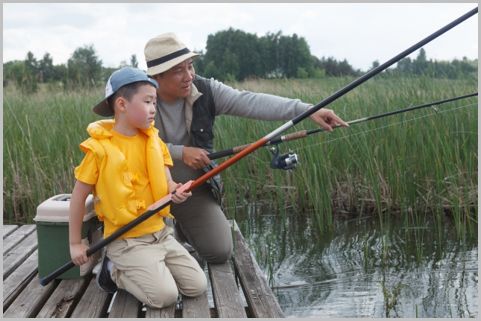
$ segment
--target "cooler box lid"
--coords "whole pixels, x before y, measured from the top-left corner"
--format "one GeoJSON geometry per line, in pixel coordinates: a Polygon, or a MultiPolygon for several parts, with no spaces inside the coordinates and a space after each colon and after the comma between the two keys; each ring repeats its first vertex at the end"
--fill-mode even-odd
{"type": "MultiPolygon", "coordinates": [[[[58,194],[48,199],[43,202],[37,207],[37,212],[34,221],[39,222],[63,222],[68,223],[69,219],[69,208],[70,204],[71,194],[58,194]]],[[[85,207],[86,209],[83,220],[85,222],[91,219],[95,214],[93,202],[93,195],[89,194],[86,200],[85,207]]]]}

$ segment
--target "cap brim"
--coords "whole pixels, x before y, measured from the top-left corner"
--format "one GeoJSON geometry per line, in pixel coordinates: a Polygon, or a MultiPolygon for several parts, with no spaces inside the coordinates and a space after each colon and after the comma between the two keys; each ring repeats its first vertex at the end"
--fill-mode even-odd
{"type": "Polygon", "coordinates": [[[182,55],[162,64],[156,66],[150,67],[147,70],[147,74],[150,76],[156,75],[164,72],[170,69],[180,63],[190,58],[195,57],[200,55],[194,52],[189,52],[189,53],[182,55]]]}
{"type": "Polygon", "coordinates": [[[112,109],[109,105],[107,99],[105,99],[103,100],[95,106],[93,107],[93,111],[97,114],[101,116],[107,117],[115,115],[112,109]]]}
{"type": "MultiPolygon", "coordinates": [[[[113,96],[113,92],[111,95],[105,98],[99,103],[95,106],[94,106],[92,110],[97,114],[105,117],[114,116],[114,111],[108,103],[108,98],[112,96],[113,96]]],[[[139,80],[132,82],[126,84],[126,85],[131,84],[137,82],[147,82],[151,84],[154,88],[158,89],[158,84],[155,79],[149,78],[145,80],[139,80]]],[[[119,88],[126,86],[124,85],[119,88]]]]}

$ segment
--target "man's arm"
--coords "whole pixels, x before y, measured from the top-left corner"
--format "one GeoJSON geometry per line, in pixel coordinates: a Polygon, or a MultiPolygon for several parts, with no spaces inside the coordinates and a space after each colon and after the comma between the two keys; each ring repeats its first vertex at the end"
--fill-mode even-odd
{"type": "Polygon", "coordinates": [[[172,158],[172,159],[177,160],[182,160],[183,158],[183,151],[184,145],[175,145],[171,143],[166,143],[167,147],[172,158]]]}
{"type": "MultiPolygon", "coordinates": [[[[262,120],[290,120],[311,108],[313,106],[302,102],[298,99],[291,99],[273,95],[260,93],[254,93],[247,91],[239,91],[223,84],[211,78],[210,81],[213,97],[216,107],[216,115],[224,114],[247,117],[262,120]]],[[[339,125],[345,127],[350,126],[345,122],[330,109],[324,108],[317,111],[309,117],[310,119],[326,130],[332,131],[334,127],[339,125]]]]}
{"type": "Polygon", "coordinates": [[[216,115],[224,114],[244,117],[262,120],[290,120],[308,109],[312,105],[301,102],[299,99],[291,99],[273,95],[261,93],[255,93],[247,91],[240,91],[211,78],[210,83],[214,101],[216,106],[216,115]]]}

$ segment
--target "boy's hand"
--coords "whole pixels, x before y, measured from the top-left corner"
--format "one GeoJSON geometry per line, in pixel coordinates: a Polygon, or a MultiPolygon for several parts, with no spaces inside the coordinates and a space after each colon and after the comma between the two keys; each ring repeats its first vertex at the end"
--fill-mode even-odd
{"type": "Polygon", "coordinates": [[[86,254],[86,252],[88,248],[89,247],[82,243],[78,243],[76,244],[70,244],[70,253],[72,261],[75,265],[81,265],[87,263],[89,259],[86,254]]]}
{"type": "MultiPolygon", "coordinates": [[[[186,199],[192,195],[192,193],[190,192],[186,193],[186,192],[179,193],[181,192],[176,192],[172,197],[172,201],[175,203],[181,203],[185,201],[186,199]]],[[[182,184],[180,183],[176,183],[172,181],[169,181],[169,192],[172,192],[178,188],[182,186],[182,184]]]]}

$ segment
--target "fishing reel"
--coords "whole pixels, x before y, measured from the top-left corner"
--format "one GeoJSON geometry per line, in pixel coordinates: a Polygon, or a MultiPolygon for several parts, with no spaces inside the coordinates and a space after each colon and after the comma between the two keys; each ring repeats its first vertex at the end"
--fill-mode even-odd
{"type": "Polygon", "coordinates": [[[290,170],[295,168],[297,166],[298,162],[298,158],[297,154],[290,151],[290,152],[285,154],[279,155],[279,149],[277,145],[275,147],[271,147],[270,150],[273,155],[270,165],[271,168],[276,169],[290,170]]]}

